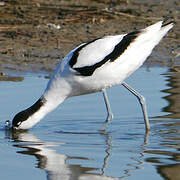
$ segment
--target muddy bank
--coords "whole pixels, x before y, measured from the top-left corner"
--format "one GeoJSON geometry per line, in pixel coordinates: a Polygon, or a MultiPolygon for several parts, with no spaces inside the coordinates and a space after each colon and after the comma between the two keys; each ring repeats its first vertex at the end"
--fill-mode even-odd
{"type": "Polygon", "coordinates": [[[162,19],[164,17],[168,17],[176,22],[176,26],[172,30],[155,50],[147,62],[148,65],[158,64],[171,66],[178,65],[179,58],[177,55],[179,52],[179,43],[180,35],[179,31],[180,7],[180,2],[176,0],[167,1],[159,0],[144,1],[140,0],[94,0],[62,1],[52,0],[47,2],[40,0],[0,0],[0,72],[5,72],[10,70],[17,71],[52,71],[65,54],[82,42],[101,36],[113,34],[119,34],[132,31],[139,28],[143,28],[150,24],[162,19]]]}

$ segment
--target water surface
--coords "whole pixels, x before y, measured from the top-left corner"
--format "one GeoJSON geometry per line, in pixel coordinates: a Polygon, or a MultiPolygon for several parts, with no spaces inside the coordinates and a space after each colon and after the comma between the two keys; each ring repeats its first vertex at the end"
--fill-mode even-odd
{"type": "Polygon", "coordinates": [[[168,179],[180,179],[179,167],[180,153],[179,154],[180,144],[179,102],[178,73],[169,73],[168,69],[156,67],[151,69],[143,68],[134,73],[126,82],[137,90],[146,97],[149,119],[150,117],[151,130],[149,134],[146,134],[144,128],[144,122],[140,106],[136,98],[129,93],[124,87],[120,86],[114,87],[107,91],[114,114],[114,118],[111,124],[108,125],[105,132],[100,130],[106,119],[106,111],[102,94],[100,93],[71,98],[66,101],[53,112],[47,116],[31,130],[24,132],[14,133],[3,129],[5,120],[12,119],[15,114],[35,102],[42,94],[48,80],[41,76],[30,74],[25,74],[23,81],[16,82],[4,81],[0,81],[0,97],[1,101],[0,116],[0,167],[1,179],[9,180],[13,178],[14,180],[19,179],[50,180],[69,179],[73,180],[96,179],[108,180],[121,179],[134,180],[155,179],[159,180],[168,179]]]}

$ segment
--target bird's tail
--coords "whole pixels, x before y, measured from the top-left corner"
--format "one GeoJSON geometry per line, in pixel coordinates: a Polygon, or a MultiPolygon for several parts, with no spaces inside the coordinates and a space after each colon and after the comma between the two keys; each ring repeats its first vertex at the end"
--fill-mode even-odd
{"type": "Polygon", "coordinates": [[[141,34],[143,35],[138,38],[143,42],[145,42],[146,41],[151,43],[152,47],[156,46],[160,41],[167,33],[173,26],[174,24],[175,23],[171,22],[165,24],[164,21],[160,21],[156,23],[150,26],[149,26],[143,30],[141,31],[143,32],[145,32],[141,34]]]}
{"type": "Polygon", "coordinates": [[[165,23],[165,21],[160,21],[146,28],[145,31],[153,34],[154,36],[154,33],[157,33],[157,36],[160,38],[158,39],[162,39],[173,26],[174,24],[172,21],[168,23],[165,23]]]}
{"type": "Polygon", "coordinates": [[[168,23],[164,23],[164,21],[162,21],[162,25],[160,31],[161,34],[165,34],[174,26],[174,22],[172,21],[168,23]]]}

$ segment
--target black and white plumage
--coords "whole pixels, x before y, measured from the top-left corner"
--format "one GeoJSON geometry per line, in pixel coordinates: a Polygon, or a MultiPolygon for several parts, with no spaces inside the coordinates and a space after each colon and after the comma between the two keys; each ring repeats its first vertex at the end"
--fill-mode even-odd
{"type": "Polygon", "coordinates": [[[141,102],[143,110],[146,125],[146,129],[149,129],[149,124],[147,116],[146,108],[140,95],[123,81],[137,69],[139,68],[150,54],[152,50],[173,26],[173,23],[163,24],[163,20],[144,29],[127,34],[111,36],[107,36],[90,41],[82,44],[73,50],[67,55],[64,58],[59,64],[47,86],[44,93],[36,103],[29,108],[17,114],[13,120],[13,129],[29,129],[42,119],[45,115],[54,109],[67,98],[80,95],[98,92],[102,91],[103,92],[109,116],[107,117],[112,118],[110,107],[105,90],[115,85],[121,84],[129,90],[139,98],[141,102]]]}

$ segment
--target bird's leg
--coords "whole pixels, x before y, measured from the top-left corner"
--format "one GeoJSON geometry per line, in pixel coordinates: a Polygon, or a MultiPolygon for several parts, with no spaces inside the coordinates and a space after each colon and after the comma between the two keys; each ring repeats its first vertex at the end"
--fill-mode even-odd
{"type": "Polygon", "coordinates": [[[106,90],[104,89],[102,90],[105,103],[107,111],[107,115],[108,113],[106,123],[108,123],[113,119],[113,115],[110,105],[107,95],[106,90]]]}
{"type": "Polygon", "coordinates": [[[127,89],[138,98],[139,101],[143,112],[144,119],[146,131],[149,131],[150,130],[150,126],[147,112],[146,102],[144,96],[143,96],[140,94],[126,83],[124,82],[121,84],[127,89]]]}

